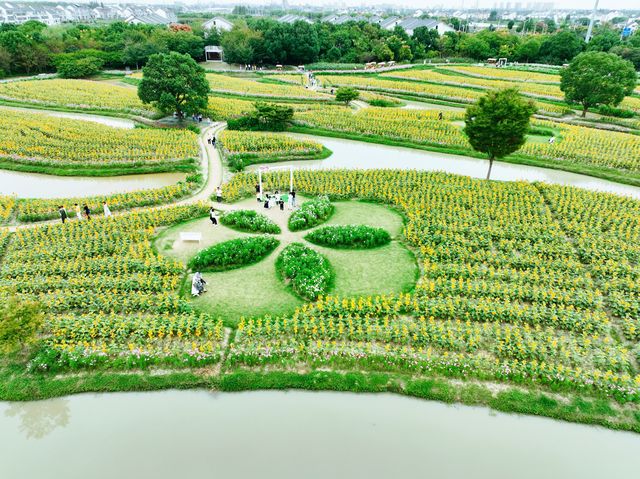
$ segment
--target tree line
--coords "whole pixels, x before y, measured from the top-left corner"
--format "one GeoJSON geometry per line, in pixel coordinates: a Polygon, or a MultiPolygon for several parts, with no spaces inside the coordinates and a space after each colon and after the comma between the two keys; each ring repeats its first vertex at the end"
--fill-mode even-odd
{"type": "MultiPolygon", "coordinates": [[[[368,22],[349,22],[339,25],[318,22],[311,24],[301,21],[290,24],[280,23],[273,19],[248,17],[236,19],[234,28],[230,32],[204,31],[199,20],[186,25],[131,25],[121,22],[99,25],[76,24],[48,26],[34,20],[20,25],[0,24],[0,76],[58,71],[64,76],[87,76],[103,68],[142,68],[152,54],[174,52],[187,54],[197,61],[204,60],[204,45],[223,45],[227,62],[231,63],[265,65],[286,64],[307,64],[319,61],[333,63],[363,63],[371,61],[419,61],[444,57],[484,60],[490,57],[507,57],[510,61],[560,64],[568,62],[583,51],[611,52],[632,62],[640,70],[640,32],[622,41],[619,32],[602,26],[587,45],[584,41],[583,32],[563,29],[550,33],[517,34],[514,30],[484,30],[476,33],[448,32],[441,37],[434,29],[416,28],[410,36],[400,26],[389,31],[368,22]]],[[[465,28],[459,21],[455,26],[460,29],[465,28]]]]}

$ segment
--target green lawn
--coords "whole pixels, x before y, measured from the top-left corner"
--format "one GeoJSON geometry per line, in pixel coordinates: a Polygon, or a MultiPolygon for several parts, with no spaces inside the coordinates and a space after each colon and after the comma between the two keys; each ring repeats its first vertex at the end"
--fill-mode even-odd
{"type": "MultiPolygon", "coordinates": [[[[204,274],[208,284],[208,292],[197,298],[191,299],[195,307],[221,317],[228,323],[237,323],[241,316],[281,315],[290,313],[304,302],[287,289],[276,276],[275,262],[281,250],[291,242],[301,240],[310,230],[293,233],[285,231],[280,235],[276,235],[281,241],[281,246],[264,260],[256,264],[229,271],[204,274]]],[[[388,245],[372,250],[341,250],[309,245],[326,255],[336,271],[335,283],[329,294],[344,296],[385,294],[411,290],[417,276],[417,267],[413,254],[397,239],[388,245]]],[[[185,263],[199,250],[212,244],[247,235],[222,226],[213,227],[207,217],[176,226],[161,232],[154,243],[160,253],[177,259],[185,263]],[[201,243],[184,243],[178,238],[181,231],[200,232],[204,235],[201,243]]],[[[384,206],[364,202],[348,201],[335,203],[336,209],[334,214],[326,224],[364,224],[384,228],[395,238],[399,238],[402,230],[402,218],[395,212],[384,206]]],[[[277,218],[283,223],[288,213],[271,210],[268,214],[277,218]]],[[[254,200],[247,200],[240,203],[243,208],[256,208],[254,200]]],[[[190,287],[185,283],[185,297],[189,297],[190,287]]],[[[189,274],[186,281],[190,281],[189,274]]]]}

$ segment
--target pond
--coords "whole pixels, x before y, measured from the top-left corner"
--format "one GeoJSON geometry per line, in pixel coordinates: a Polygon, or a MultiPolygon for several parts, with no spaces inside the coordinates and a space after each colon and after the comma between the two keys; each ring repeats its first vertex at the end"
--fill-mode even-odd
{"type": "Polygon", "coordinates": [[[144,189],[158,188],[175,184],[185,178],[185,173],[160,173],[111,177],[68,177],[0,170],[0,195],[14,195],[20,198],[63,198],[89,196],[122,193],[144,189]]]}
{"type": "Polygon", "coordinates": [[[599,478],[636,477],[640,466],[640,435],[560,422],[543,418],[496,413],[484,408],[448,405],[388,394],[357,394],[328,392],[270,391],[235,393],[211,393],[203,391],[167,391],[150,393],[89,394],[31,403],[0,403],[0,476],[7,479],[44,477],[54,479],[134,477],[173,478],[189,477],[278,478],[403,478],[414,477],[494,479],[599,478]]]}
{"type": "Polygon", "coordinates": [[[43,114],[54,117],[73,119],[93,122],[102,124],[108,126],[118,128],[131,129],[135,128],[135,122],[129,119],[107,116],[82,113],[66,112],[60,112],[51,110],[1,106],[2,108],[25,112],[32,112],[40,114],[43,114]]]}
{"type": "MultiPolygon", "coordinates": [[[[323,169],[333,168],[364,169],[388,168],[397,169],[411,169],[431,171],[441,171],[485,179],[489,161],[460,155],[455,155],[341,139],[316,136],[295,134],[295,137],[318,141],[334,152],[325,160],[316,160],[274,163],[269,167],[291,165],[302,168],[323,169]]],[[[552,184],[568,185],[596,191],[610,192],[640,198],[640,188],[621,184],[588,176],[558,170],[499,162],[494,162],[491,178],[495,180],[510,181],[522,180],[546,182],[552,184]]],[[[259,166],[253,165],[249,170],[255,170],[259,166]]]]}

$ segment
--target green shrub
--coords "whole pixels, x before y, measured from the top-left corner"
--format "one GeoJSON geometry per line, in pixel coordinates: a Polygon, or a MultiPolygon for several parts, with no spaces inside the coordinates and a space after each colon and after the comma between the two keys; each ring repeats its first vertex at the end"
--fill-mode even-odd
{"type": "Polygon", "coordinates": [[[289,282],[294,292],[304,299],[312,301],[325,294],[329,289],[333,281],[334,273],[329,261],[321,254],[314,250],[300,243],[292,243],[285,248],[279,256],[276,262],[276,270],[279,276],[284,280],[289,282]]]}
{"type": "Polygon", "coordinates": [[[373,99],[366,102],[371,106],[378,107],[396,107],[401,103],[397,102],[388,100],[380,99],[373,99]]]}
{"type": "Polygon", "coordinates": [[[282,233],[280,227],[268,218],[265,216],[252,210],[238,210],[240,211],[235,211],[224,213],[220,220],[222,224],[229,227],[240,231],[276,234],[282,233]]]}
{"type": "Polygon", "coordinates": [[[19,300],[16,296],[12,296],[8,298],[0,298],[0,353],[12,353],[21,350],[23,347],[36,341],[37,337],[37,333],[43,322],[42,305],[36,302],[19,300]]]}
{"type": "Polygon", "coordinates": [[[305,236],[305,239],[312,243],[319,245],[338,248],[365,249],[373,248],[387,244],[391,241],[391,237],[387,231],[381,228],[376,228],[364,225],[336,225],[334,226],[325,226],[312,231],[305,236]]]}
{"type": "Polygon", "coordinates": [[[258,262],[272,252],[279,244],[279,240],[269,236],[264,235],[255,237],[239,238],[216,244],[200,251],[189,261],[188,265],[192,270],[209,271],[220,271],[233,269],[258,262]]]}
{"type": "Polygon", "coordinates": [[[602,115],[607,116],[611,116],[621,118],[632,118],[635,116],[635,112],[627,109],[617,108],[607,105],[602,105],[598,108],[598,112],[602,115]]]}
{"type": "Polygon", "coordinates": [[[288,222],[289,229],[292,231],[297,231],[311,228],[327,220],[333,213],[335,208],[334,207],[326,196],[322,196],[310,201],[304,202],[299,209],[295,210],[291,215],[288,222]]]}

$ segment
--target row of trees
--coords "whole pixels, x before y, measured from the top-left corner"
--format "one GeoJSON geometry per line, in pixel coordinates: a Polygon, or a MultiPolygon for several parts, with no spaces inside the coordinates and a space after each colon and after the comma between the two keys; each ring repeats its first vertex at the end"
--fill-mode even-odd
{"type": "Polygon", "coordinates": [[[581,34],[570,30],[561,30],[552,34],[518,35],[509,31],[482,31],[477,33],[449,32],[440,37],[434,29],[418,28],[410,36],[399,26],[390,31],[365,22],[350,22],[340,25],[299,22],[287,24],[264,18],[239,19],[231,32],[204,32],[200,24],[165,26],[133,25],[117,22],[106,25],[61,25],[50,27],[32,20],[21,25],[0,24],[0,75],[30,74],[58,70],[64,76],[86,76],[103,68],[142,67],[152,54],[172,52],[187,54],[197,61],[203,60],[204,46],[222,44],[227,60],[232,63],[266,65],[281,64],[306,64],[318,61],[346,63],[359,63],[371,61],[410,61],[440,57],[461,57],[484,61],[489,57],[505,57],[519,62],[566,63],[583,51],[600,51],[614,53],[630,61],[640,70],[640,32],[622,43],[617,31],[601,28],[587,46],[581,34]]]}
{"type": "Polygon", "coordinates": [[[173,27],[144,25],[130,25],[119,21],[105,25],[61,25],[49,27],[37,21],[29,21],[21,25],[5,24],[0,25],[0,76],[8,75],[29,74],[52,71],[62,66],[63,70],[81,60],[79,68],[91,70],[104,67],[110,68],[139,67],[145,64],[151,55],[173,51],[189,55],[196,60],[204,60],[204,45],[220,43],[219,32],[206,33],[201,29],[186,27],[182,25],[173,27]]]}
{"type": "Polygon", "coordinates": [[[221,40],[228,62],[244,64],[304,64],[318,61],[348,63],[361,63],[371,61],[404,61],[441,57],[462,57],[477,60],[485,60],[490,57],[506,57],[513,61],[559,64],[566,63],[583,51],[611,52],[631,61],[640,70],[640,32],[623,42],[618,32],[605,27],[597,31],[589,44],[585,44],[583,33],[567,29],[548,34],[517,35],[512,30],[500,31],[485,30],[475,33],[449,32],[440,37],[435,30],[423,27],[417,28],[410,37],[400,26],[390,31],[365,22],[350,22],[339,25],[299,22],[292,24],[283,24],[271,19],[250,19],[237,22],[234,30],[221,34],[221,40]]]}

